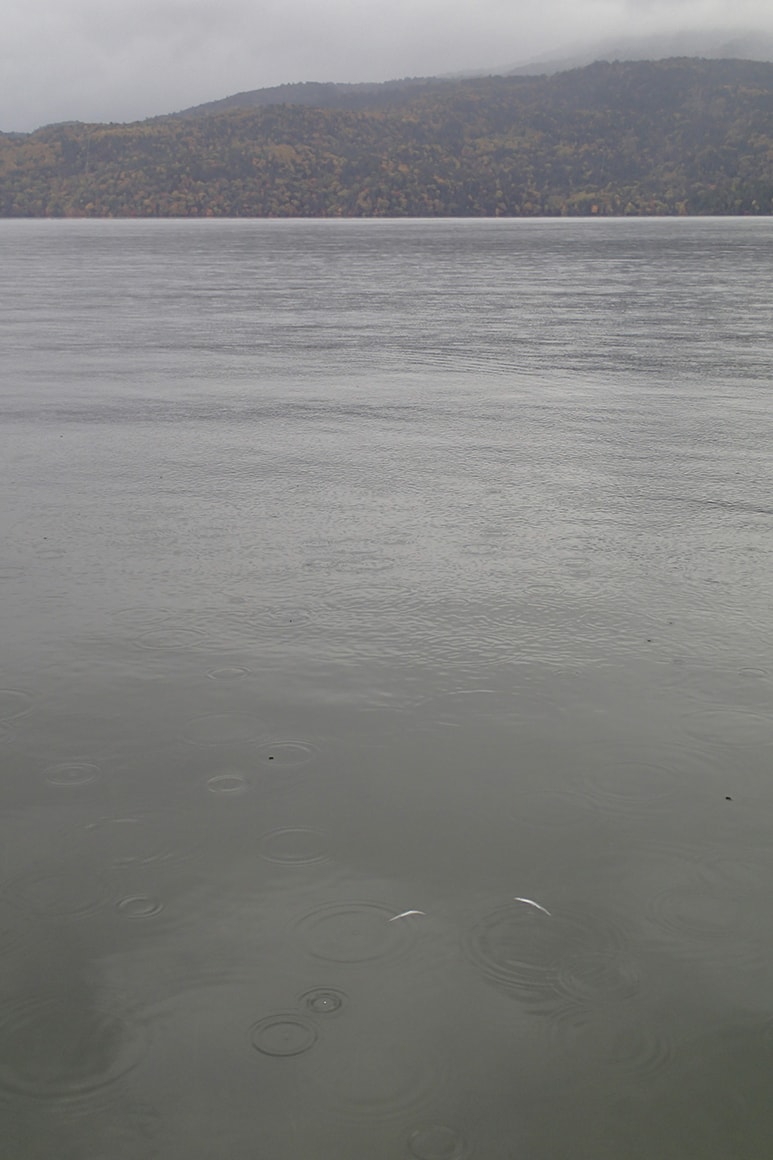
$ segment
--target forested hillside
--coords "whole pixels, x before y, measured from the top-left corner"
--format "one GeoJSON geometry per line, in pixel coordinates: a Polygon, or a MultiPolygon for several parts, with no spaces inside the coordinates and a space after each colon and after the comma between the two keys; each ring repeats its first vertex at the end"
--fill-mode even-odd
{"type": "Polygon", "coordinates": [[[25,135],[0,133],[0,215],[7,216],[435,216],[669,214],[773,214],[773,65],[759,62],[675,59],[661,62],[600,63],[547,77],[499,77],[375,86],[287,86],[274,91],[284,103],[242,106],[234,98],[182,114],[130,124],[58,124],[25,135]],[[292,89],[305,89],[306,103],[293,103],[292,89]]]}

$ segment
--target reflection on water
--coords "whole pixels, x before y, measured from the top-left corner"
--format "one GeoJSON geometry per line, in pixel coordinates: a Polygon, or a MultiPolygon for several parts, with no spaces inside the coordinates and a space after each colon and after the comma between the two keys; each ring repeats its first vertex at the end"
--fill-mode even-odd
{"type": "Polygon", "coordinates": [[[5,425],[1,432],[4,640],[0,668],[0,1116],[9,1156],[187,1160],[268,1156],[281,1160],[503,1160],[568,1156],[763,1160],[773,1124],[765,1085],[773,1055],[769,975],[771,607],[769,416],[771,225],[764,221],[461,222],[1,222],[5,425]]]}

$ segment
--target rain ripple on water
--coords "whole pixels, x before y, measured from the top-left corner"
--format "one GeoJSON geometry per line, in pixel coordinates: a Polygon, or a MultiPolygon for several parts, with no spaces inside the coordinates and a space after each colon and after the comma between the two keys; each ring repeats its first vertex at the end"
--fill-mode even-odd
{"type": "Polygon", "coordinates": [[[0,721],[7,722],[26,715],[31,711],[32,703],[31,695],[27,691],[12,689],[0,689],[0,721]]]}
{"type": "Polygon", "coordinates": [[[419,1160],[461,1160],[467,1154],[465,1138],[452,1127],[442,1124],[430,1124],[416,1128],[409,1134],[407,1143],[409,1154],[419,1160]]]}
{"type": "Polygon", "coordinates": [[[302,917],[296,925],[296,930],[312,956],[331,962],[344,963],[360,963],[399,955],[408,949],[411,941],[411,929],[408,923],[392,922],[395,912],[388,907],[374,902],[352,901],[318,907],[302,917]]]}
{"type": "Polygon", "coordinates": [[[66,999],[36,998],[4,1003],[4,1017],[0,1027],[0,1089],[44,1100],[72,1098],[85,1099],[120,1079],[138,1064],[147,1046],[141,1024],[125,1020],[116,1014],[90,1009],[85,1012],[66,999]]]}
{"type": "Polygon", "coordinates": [[[205,782],[207,790],[212,794],[223,797],[235,797],[244,795],[250,789],[250,783],[245,774],[235,771],[225,771],[209,776],[205,782]]]}
{"type": "Polygon", "coordinates": [[[514,900],[485,915],[468,931],[465,940],[465,953],[481,973],[484,980],[505,993],[529,1003],[554,1002],[566,993],[631,993],[638,988],[638,973],[627,951],[627,939],[620,925],[603,915],[578,909],[571,911],[551,908],[550,913],[520,900],[514,900]]]}
{"type": "Polygon", "coordinates": [[[73,761],[60,763],[47,767],[43,773],[44,780],[51,785],[65,788],[83,786],[94,782],[100,779],[101,773],[100,767],[90,762],[73,761]]]}
{"type": "Polygon", "coordinates": [[[323,1103],[320,1109],[325,1115],[349,1121],[364,1120],[415,1120],[437,1097],[445,1088],[447,1068],[442,1056],[430,1049],[424,1052],[409,1040],[390,1039],[387,1035],[370,1036],[360,1031],[355,1042],[344,1040],[333,1044],[330,1036],[320,1053],[319,1066],[303,1076],[310,1099],[315,1096],[323,1103]]]}
{"type": "Polygon", "coordinates": [[[311,1014],[328,1016],[334,1014],[340,1013],[348,1001],[345,993],[337,989],[325,987],[317,987],[301,995],[298,1000],[301,1007],[307,1009],[311,1014]]]}
{"type": "Polygon", "coordinates": [[[83,864],[93,869],[151,865],[187,856],[188,850],[174,839],[173,817],[152,813],[140,813],[129,815],[101,818],[72,833],[69,838],[74,858],[78,856],[83,864]]]}
{"type": "Polygon", "coordinates": [[[306,827],[295,827],[275,830],[264,835],[260,841],[261,856],[268,861],[279,864],[290,864],[301,865],[323,861],[328,858],[326,837],[316,830],[306,827]]]}
{"type": "Polygon", "coordinates": [[[193,745],[206,746],[218,746],[230,744],[241,744],[256,741],[265,731],[263,723],[248,714],[208,714],[191,719],[183,729],[183,739],[193,745]]]}
{"type": "Polygon", "coordinates": [[[312,1022],[292,1012],[274,1014],[254,1024],[249,1032],[253,1048],[264,1054],[277,1057],[283,1057],[299,1055],[311,1049],[317,1040],[318,1031],[312,1022]]]}
{"type": "Polygon", "coordinates": [[[567,1002],[551,1012],[549,1026],[551,1036],[564,1057],[572,1057],[575,1053],[584,1066],[591,1069],[600,1066],[615,1074],[623,1073],[640,1078],[653,1076],[668,1065],[673,1055],[674,1043],[671,1028],[662,1025],[652,1017],[652,1013],[637,1010],[635,1005],[619,1002],[600,1006],[567,1002]]]}

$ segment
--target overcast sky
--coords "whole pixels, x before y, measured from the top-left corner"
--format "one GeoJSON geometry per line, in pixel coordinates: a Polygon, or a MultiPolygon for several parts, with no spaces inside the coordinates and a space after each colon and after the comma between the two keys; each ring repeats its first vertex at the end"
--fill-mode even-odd
{"type": "Polygon", "coordinates": [[[583,42],[624,34],[723,27],[773,29],[773,4],[768,0],[474,0],[290,0],[4,0],[0,38],[0,130],[29,130],[45,123],[66,120],[130,120],[173,111],[240,91],[302,80],[360,81],[506,67],[583,42]]]}

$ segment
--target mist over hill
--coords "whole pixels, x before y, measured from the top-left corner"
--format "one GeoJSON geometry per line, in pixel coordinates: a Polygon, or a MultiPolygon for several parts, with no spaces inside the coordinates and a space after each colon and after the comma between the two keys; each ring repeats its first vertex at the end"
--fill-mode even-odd
{"type": "Polygon", "coordinates": [[[773,212],[773,63],[677,58],[660,61],[601,62],[556,74],[462,78],[417,78],[372,85],[294,85],[242,94],[180,113],[125,125],[69,123],[49,126],[27,135],[0,135],[0,214],[7,216],[500,216],[654,214],[769,214],[773,212]]]}
{"type": "Polygon", "coordinates": [[[731,59],[773,62],[773,35],[763,30],[734,27],[700,30],[691,29],[647,35],[610,37],[579,44],[523,61],[512,63],[496,71],[506,75],[528,75],[549,74],[584,66],[600,60],[613,61],[656,61],[679,57],[697,57],[705,59],[731,59]]]}
{"type": "Polygon", "coordinates": [[[698,32],[691,30],[653,35],[609,38],[578,45],[523,62],[484,70],[472,70],[451,76],[403,78],[381,83],[300,82],[244,91],[185,109],[173,115],[188,116],[215,113],[234,108],[252,108],[284,103],[320,107],[362,109],[408,102],[419,94],[442,89],[455,81],[497,76],[545,76],[576,69],[601,61],[658,61],[681,57],[762,61],[773,62],[773,35],[757,30],[726,28],[698,32]]]}

